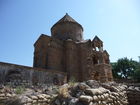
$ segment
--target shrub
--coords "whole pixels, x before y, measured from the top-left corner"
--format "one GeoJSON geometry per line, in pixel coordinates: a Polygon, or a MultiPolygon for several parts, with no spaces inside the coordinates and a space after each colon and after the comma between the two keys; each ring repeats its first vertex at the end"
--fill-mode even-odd
{"type": "Polygon", "coordinates": [[[24,86],[17,86],[15,89],[15,93],[17,94],[21,94],[26,90],[24,86]]]}
{"type": "Polygon", "coordinates": [[[73,87],[76,82],[76,79],[73,77],[71,77],[68,83],[70,87],[73,87]]]}

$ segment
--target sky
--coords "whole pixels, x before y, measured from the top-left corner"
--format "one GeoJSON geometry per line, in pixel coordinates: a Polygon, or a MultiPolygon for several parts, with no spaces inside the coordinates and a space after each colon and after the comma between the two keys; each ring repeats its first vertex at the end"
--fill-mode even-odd
{"type": "Polygon", "coordinates": [[[33,45],[38,38],[42,34],[51,35],[50,30],[53,24],[54,24],[67,13],[83,26],[84,30],[84,39],[93,39],[97,35],[104,43],[104,49],[106,49],[110,55],[111,62],[115,62],[120,58],[126,57],[131,58],[138,61],[138,56],[140,56],[140,0],[0,0],[0,62],[5,62],[22,65],[32,66],[33,62],[34,45],[33,45]]]}

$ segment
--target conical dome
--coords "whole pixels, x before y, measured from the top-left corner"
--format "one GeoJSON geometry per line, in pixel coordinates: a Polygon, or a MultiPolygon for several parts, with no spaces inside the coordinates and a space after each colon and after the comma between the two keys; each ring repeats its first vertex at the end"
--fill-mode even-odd
{"type": "Polygon", "coordinates": [[[58,38],[64,40],[71,39],[75,41],[81,41],[83,38],[83,27],[71,17],[66,13],[66,15],[62,18],[55,24],[53,25],[51,29],[51,33],[53,37],[58,38]]]}

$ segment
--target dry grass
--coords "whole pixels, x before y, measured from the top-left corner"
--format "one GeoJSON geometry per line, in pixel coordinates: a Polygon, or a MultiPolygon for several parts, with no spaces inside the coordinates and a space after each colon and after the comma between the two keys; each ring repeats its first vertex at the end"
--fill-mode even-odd
{"type": "Polygon", "coordinates": [[[66,98],[70,95],[69,94],[68,86],[63,86],[61,88],[60,86],[58,93],[60,94],[58,95],[64,98],[66,98]]]}

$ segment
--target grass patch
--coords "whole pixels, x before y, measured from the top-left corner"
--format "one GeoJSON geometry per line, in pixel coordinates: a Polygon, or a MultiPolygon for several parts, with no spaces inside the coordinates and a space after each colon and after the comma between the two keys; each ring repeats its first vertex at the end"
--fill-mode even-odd
{"type": "Polygon", "coordinates": [[[15,89],[15,93],[17,94],[21,94],[26,90],[24,86],[17,86],[15,89]]]}

